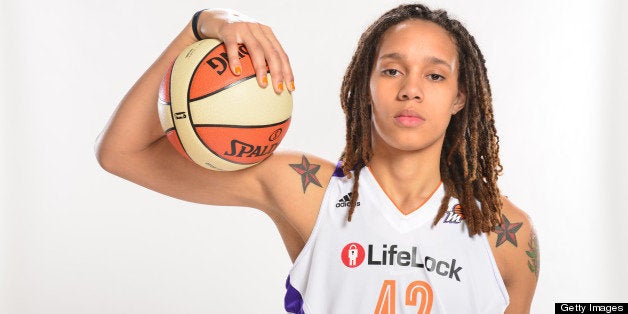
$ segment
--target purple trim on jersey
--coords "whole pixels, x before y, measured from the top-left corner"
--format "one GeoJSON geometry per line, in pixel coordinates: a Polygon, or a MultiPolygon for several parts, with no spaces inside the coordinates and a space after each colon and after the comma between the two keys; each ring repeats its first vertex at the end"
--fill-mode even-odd
{"type": "Polygon", "coordinates": [[[304,314],[303,307],[303,299],[299,291],[294,288],[290,283],[290,276],[287,277],[286,283],[286,287],[287,291],[284,300],[284,304],[285,310],[289,313],[304,314]]]}
{"type": "Polygon", "coordinates": [[[332,176],[337,177],[344,177],[345,175],[342,169],[342,161],[339,161],[336,166],[336,167],[332,176]]]}

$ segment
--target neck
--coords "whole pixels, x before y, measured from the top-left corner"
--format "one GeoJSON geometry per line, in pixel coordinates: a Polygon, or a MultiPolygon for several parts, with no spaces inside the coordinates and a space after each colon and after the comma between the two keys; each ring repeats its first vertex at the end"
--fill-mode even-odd
{"type": "Polygon", "coordinates": [[[368,165],[374,176],[384,191],[402,213],[407,214],[412,212],[420,207],[441,183],[440,168],[440,161],[441,145],[435,145],[424,150],[408,152],[396,150],[388,146],[380,145],[373,145],[373,155],[368,165]]]}

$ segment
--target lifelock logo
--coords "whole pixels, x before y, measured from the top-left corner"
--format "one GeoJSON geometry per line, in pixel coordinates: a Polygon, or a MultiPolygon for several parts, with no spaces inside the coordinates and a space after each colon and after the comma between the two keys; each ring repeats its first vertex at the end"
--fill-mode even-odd
{"type": "Polygon", "coordinates": [[[355,268],[359,266],[366,260],[368,266],[397,266],[422,268],[429,272],[433,272],[441,276],[460,281],[460,273],[464,267],[457,266],[457,260],[454,258],[450,260],[440,260],[426,255],[424,258],[418,255],[418,246],[412,246],[409,251],[398,249],[398,245],[394,244],[391,245],[383,244],[380,254],[376,254],[373,244],[368,245],[366,250],[358,243],[354,242],[346,245],[341,252],[341,259],[344,265],[350,268],[355,268]]]}

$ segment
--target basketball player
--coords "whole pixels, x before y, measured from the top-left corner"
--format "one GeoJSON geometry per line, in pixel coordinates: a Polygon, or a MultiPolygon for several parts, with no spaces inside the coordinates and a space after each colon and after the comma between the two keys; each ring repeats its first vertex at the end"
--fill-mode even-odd
{"type": "Polygon", "coordinates": [[[491,93],[482,55],[474,39],[458,21],[449,18],[444,11],[432,11],[421,5],[405,5],[387,12],[365,31],[344,77],[340,98],[347,120],[346,146],[338,164],[305,153],[277,152],[260,164],[242,171],[218,172],[206,170],[181,157],[165,138],[158,117],[156,105],[160,82],[170,63],[184,48],[199,38],[218,38],[226,43],[232,73],[239,74],[241,70],[237,55],[237,43],[245,44],[253,60],[259,85],[279,93],[294,90],[294,79],[287,56],[270,28],[230,10],[207,10],[199,12],[130,90],[118,107],[99,140],[97,154],[102,167],[110,172],[153,190],[187,201],[215,205],[255,207],[269,215],[277,226],[294,265],[286,282],[285,309],[294,313],[528,313],[535,289],[539,270],[539,251],[533,227],[527,215],[500,194],[496,181],[501,169],[491,103],[491,93]],[[267,62],[272,78],[271,83],[265,80],[267,62]]]}

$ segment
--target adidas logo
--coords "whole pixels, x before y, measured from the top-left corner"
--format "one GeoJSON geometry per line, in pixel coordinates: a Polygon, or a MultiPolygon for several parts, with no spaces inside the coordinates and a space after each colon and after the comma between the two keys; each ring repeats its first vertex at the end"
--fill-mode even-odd
{"type": "MultiPolygon", "coordinates": [[[[345,195],[336,203],[336,207],[338,208],[343,207],[349,207],[351,199],[351,196],[352,192],[350,192],[345,195]]],[[[360,206],[360,202],[358,200],[355,207],[360,206]]]]}

